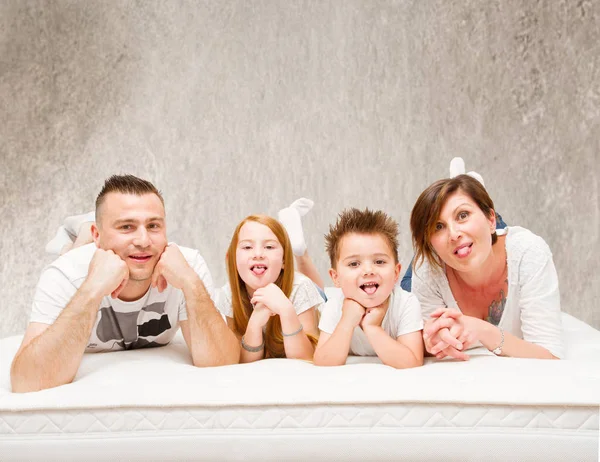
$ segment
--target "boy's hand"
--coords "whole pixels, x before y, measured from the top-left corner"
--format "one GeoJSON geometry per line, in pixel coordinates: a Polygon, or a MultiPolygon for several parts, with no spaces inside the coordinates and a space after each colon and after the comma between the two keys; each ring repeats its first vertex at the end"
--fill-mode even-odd
{"type": "Polygon", "coordinates": [[[365,327],[374,326],[380,327],[385,316],[387,308],[377,307],[369,308],[365,310],[366,312],[360,324],[361,328],[364,330],[365,327]]]}
{"type": "Polygon", "coordinates": [[[273,283],[271,283],[264,287],[257,289],[254,293],[251,302],[254,305],[264,304],[271,311],[276,314],[281,316],[295,310],[291,302],[277,285],[273,283]]]}
{"type": "Polygon", "coordinates": [[[111,295],[113,298],[117,298],[119,294],[128,282],[129,276],[129,270],[124,260],[123,260],[111,250],[97,249],[89,265],[88,275],[85,282],[88,287],[103,296],[111,295]]]}
{"type": "Polygon", "coordinates": [[[342,317],[341,321],[349,325],[354,327],[359,326],[365,314],[365,308],[357,302],[351,299],[346,298],[343,303],[342,310],[342,317]]]}

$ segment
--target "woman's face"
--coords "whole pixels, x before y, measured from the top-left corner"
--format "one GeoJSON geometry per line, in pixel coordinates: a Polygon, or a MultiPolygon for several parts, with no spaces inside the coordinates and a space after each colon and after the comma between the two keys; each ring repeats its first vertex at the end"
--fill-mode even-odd
{"type": "Polygon", "coordinates": [[[487,218],[471,197],[459,189],[448,198],[442,209],[431,238],[431,244],[438,255],[445,264],[458,271],[466,272],[479,270],[486,262],[491,253],[492,243],[492,234],[495,230],[496,223],[494,213],[491,218],[487,218]]]}
{"type": "Polygon", "coordinates": [[[253,294],[255,290],[275,282],[279,276],[283,267],[283,260],[284,252],[281,244],[271,229],[264,225],[253,221],[248,221],[240,229],[236,251],[236,264],[238,273],[246,285],[249,295],[253,294]]]}

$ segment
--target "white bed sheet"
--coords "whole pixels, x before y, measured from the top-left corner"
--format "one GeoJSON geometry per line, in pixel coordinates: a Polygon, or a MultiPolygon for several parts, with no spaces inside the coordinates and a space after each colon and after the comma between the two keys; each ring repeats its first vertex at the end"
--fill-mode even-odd
{"type": "Polygon", "coordinates": [[[181,337],[168,347],[126,352],[86,355],[73,384],[29,394],[10,394],[9,367],[21,337],[0,340],[0,460],[59,460],[67,458],[107,460],[127,454],[129,460],[195,460],[236,459],[291,460],[331,458],[392,460],[402,456],[421,461],[443,456],[447,460],[495,460],[496,455],[521,460],[546,460],[578,454],[578,460],[595,460],[598,444],[598,407],[600,403],[600,333],[566,313],[563,317],[567,349],[565,361],[545,361],[495,357],[483,349],[474,350],[470,362],[430,361],[422,368],[398,370],[380,364],[376,358],[350,358],[346,366],[324,369],[302,361],[272,359],[252,364],[202,369],[191,366],[189,355],[181,337]]]}

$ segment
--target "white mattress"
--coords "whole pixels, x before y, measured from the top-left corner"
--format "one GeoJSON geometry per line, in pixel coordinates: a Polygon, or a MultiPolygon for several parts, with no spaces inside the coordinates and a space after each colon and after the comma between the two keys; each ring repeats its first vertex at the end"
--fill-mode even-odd
{"type": "Polygon", "coordinates": [[[567,349],[565,361],[554,361],[496,358],[484,350],[475,350],[470,362],[428,361],[425,367],[400,371],[380,364],[376,358],[351,358],[346,366],[324,369],[302,361],[273,359],[245,365],[201,369],[191,366],[189,355],[181,337],[168,347],[116,353],[86,355],[74,383],[32,394],[10,394],[9,367],[21,337],[13,337],[0,341],[0,460],[221,460],[244,459],[279,460],[334,459],[357,460],[433,460],[597,460],[600,393],[600,333],[569,315],[563,315],[567,349]]]}

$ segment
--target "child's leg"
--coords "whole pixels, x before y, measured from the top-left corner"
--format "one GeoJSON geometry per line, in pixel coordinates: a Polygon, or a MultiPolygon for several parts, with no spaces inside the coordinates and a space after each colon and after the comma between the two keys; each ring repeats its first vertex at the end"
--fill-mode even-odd
{"type": "Polygon", "coordinates": [[[62,255],[70,250],[86,244],[93,242],[91,231],[91,225],[95,220],[95,212],[90,212],[85,214],[67,217],[64,222],[63,226],[59,227],[55,236],[47,245],[45,249],[47,253],[58,255],[62,255]]]}
{"type": "Polygon", "coordinates": [[[94,222],[83,222],[80,227],[75,240],[72,246],[73,249],[87,244],[93,242],[93,237],[91,231],[91,226],[94,222]]]}
{"type": "Polygon", "coordinates": [[[304,236],[301,218],[312,208],[314,204],[311,200],[304,198],[300,198],[292,203],[289,207],[283,209],[278,212],[278,219],[287,231],[295,257],[297,270],[309,278],[322,290],[324,287],[323,281],[320,276],[315,265],[307,252],[306,244],[304,236]]]}
{"type": "Polygon", "coordinates": [[[57,230],[57,232],[53,239],[46,244],[45,251],[48,253],[56,255],[61,255],[67,252],[72,247],[73,243],[72,239],[68,232],[65,230],[64,226],[60,226],[57,230]]]}
{"type": "MultiPolygon", "coordinates": [[[[64,221],[64,226],[67,232],[68,232],[73,236],[77,238],[80,234],[81,229],[85,223],[85,225],[90,224],[95,222],[95,212],[92,211],[84,214],[72,216],[67,217],[64,221]]],[[[91,238],[91,232],[90,235],[91,238]]]]}
{"type": "Polygon", "coordinates": [[[295,257],[296,267],[298,271],[306,276],[312,280],[320,289],[324,290],[324,285],[323,281],[318,272],[316,267],[306,251],[303,255],[295,257]]]}

